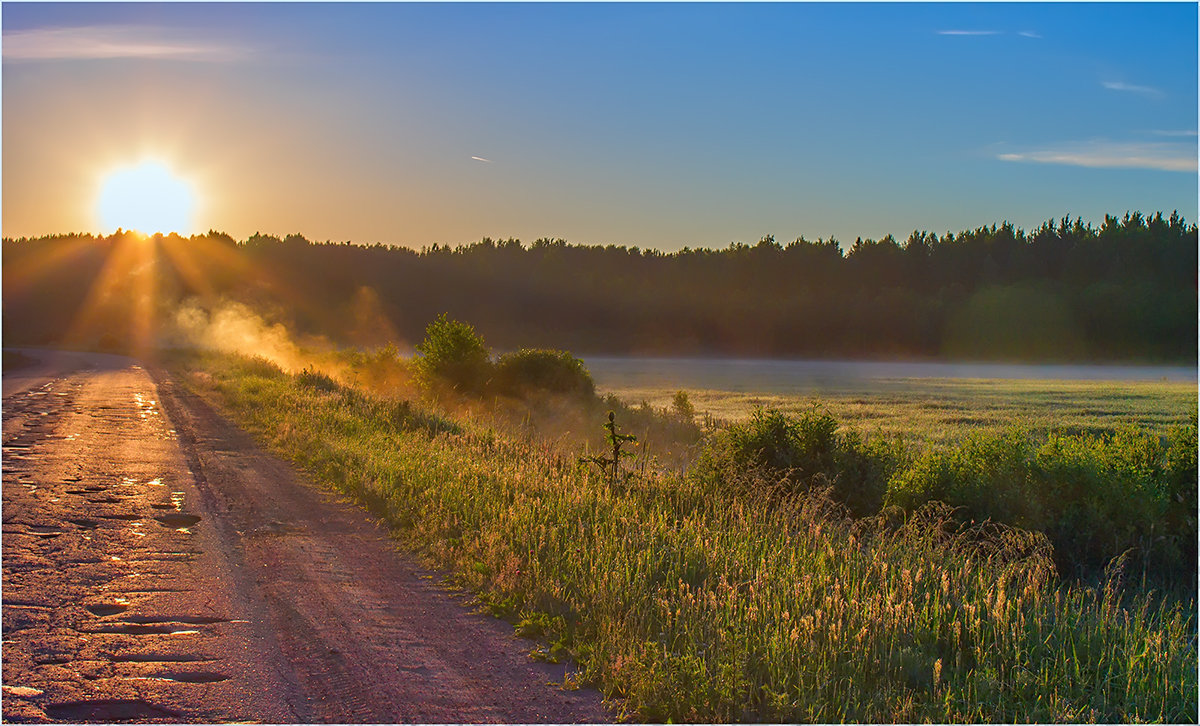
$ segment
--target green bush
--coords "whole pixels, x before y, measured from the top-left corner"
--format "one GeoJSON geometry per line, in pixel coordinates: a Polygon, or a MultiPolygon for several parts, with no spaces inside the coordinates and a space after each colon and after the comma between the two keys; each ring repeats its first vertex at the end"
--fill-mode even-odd
{"type": "Polygon", "coordinates": [[[270,379],[279,377],[285,374],[283,370],[275,363],[267,359],[260,356],[245,357],[243,356],[237,356],[237,360],[243,365],[246,375],[266,378],[270,379]]]}
{"type": "Polygon", "coordinates": [[[1004,522],[1024,521],[1027,527],[1038,514],[1029,466],[1034,450],[1031,440],[1019,431],[1010,431],[1000,435],[972,434],[956,445],[927,450],[907,467],[897,472],[887,484],[886,503],[912,511],[928,501],[941,501],[959,508],[963,519],[992,519],[1004,522]]]}
{"type": "Polygon", "coordinates": [[[970,436],[958,445],[929,450],[889,480],[885,502],[912,511],[930,501],[942,501],[959,508],[961,518],[988,519],[1045,533],[1054,547],[1056,564],[1063,575],[1084,575],[1098,572],[1113,559],[1130,550],[1134,561],[1165,575],[1194,572],[1196,564],[1196,429],[1194,425],[1175,428],[1170,436],[1160,439],[1131,428],[1102,436],[1052,434],[1040,443],[1021,431],[970,436]]]}
{"type": "Polygon", "coordinates": [[[534,392],[545,392],[584,399],[594,398],[595,387],[591,376],[581,360],[565,351],[537,349],[523,349],[515,352],[502,355],[496,360],[492,382],[493,391],[518,398],[534,392]]]}
{"type": "Polygon", "coordinates": [[[1197,518],[1198,506],[1197,489],[1200,476],[1197,465],[1198,437],[1197,417],[1193,415],[1189,424],[1172,427],[1165,437],[1165,450],[1164,459],[1166,500],[1165,530],[1179,548],[1179,552],[1184,568],[1195,570],[1197,563],[1197,543],[1198,535],[1197,518]]]}
{"type": "Polygon", "coordinates": [[[306,368],[296,375],[297,381],[301,386],[327,392],[333,392],[339,390],[340,386],[333,378],[328,375],[313,368],[306,368]]]}
{"type": "Polygon", "coordinates": [[[716,435],[709,450],[708,466],[732,483],[738,481],[741,474],[754,473],[758,479],[774,483],[786,493],[793,493],[821,486],[832,486],[832,496],[857,515],[871,514],[878,510],[889,478],[900,457],[899,449],[883,441],[867,444],[854,432],[839,433],[837,421],[826,411],[810,411],[798,416],[789,416],[775,410],[758,409],[748,421],[734,424],[716,435]]]}
{"type": "Polygon", "coordinates": [[[485,389],[493,370],[488,350],[482,338],[470,324],[452,319],[443,313],[427,326],[425,339],[415,347],[419,355],[413,362],[420,381],[427,386],[444,384],[461,393],[480,393],[485,389]]]}
{"type": "Polygon", "coordinates": [[[680,390],[673,397],[671,411],[678,417],[686,421],[693,421],[697,411],[691,402],[686,391],[680,390]]]}

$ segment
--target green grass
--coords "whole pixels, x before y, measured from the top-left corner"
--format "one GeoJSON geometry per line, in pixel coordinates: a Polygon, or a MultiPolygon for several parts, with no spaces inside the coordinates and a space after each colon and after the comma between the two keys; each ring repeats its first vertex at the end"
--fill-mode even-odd
{"type": "Polygon", "coordinates": [[[398,536],[432,562],[449,569],[495,611],[512,618],[522,632],[544,638],[542,658],[569,652],[582,669],[574,681],[596,683],[628,717],[647,721],[1197,721],[1195,602],[1121,591],[1118,567],[1103,586],[1057,583],[1044,536],[996,527],[951,536],[947,508],[932,506],[899,525],[892,516],[848,520],[818,495],[772,500],[739,495],[720,478],[671,474],[642,477],[615,489],[603,475],[536,444],[441,419],[433,413],[337,387],[307,384],[262,364],[211,356],[199,362],[209,375],[184,377],[274,450],[304,466],[317,480],[358,497],[393,526],[398,536]]]}
{"type": "MultiPolygon", "coordinates": [[[[999,433],[1016,424],[1034,433],[1060,432],[1098,434],[1133,426],[1160,434],[1197,413],[1197,389],[1194,383],[1129,381],[1123,382],[943,379],[875,379],[830,383],[786,393],[756,393],[709,389],[686,391],[697,411],[724,421],[746,420],[759,407],[797,414],[820,404],[843,423],[867,434],[897,435],[913,442],[945,443],[959,439],[969,432],[999,433]]],[[[679,388],[659,386],[605,386],[600,391],[630,402],[646,401],[653,407],[668,407],[679,388]]]]}

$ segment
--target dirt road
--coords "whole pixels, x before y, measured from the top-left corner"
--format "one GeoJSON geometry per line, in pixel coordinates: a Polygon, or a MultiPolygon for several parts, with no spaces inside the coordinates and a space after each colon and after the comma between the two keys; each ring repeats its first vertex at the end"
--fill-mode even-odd
{"type": "Polygon", "coordinates": [[[361,510],[306,481],[289,466],[259,450],[247,436],[164,376],[117,357],[75,354],[4,375],[3,474],[3,714],[4,721],[525,722],[611,721],[595,690],[562,690],[563,669],[527,659],[530,643],[513,637],[511,626],[474,612],[393,546],[386,532],[361,510]]]}

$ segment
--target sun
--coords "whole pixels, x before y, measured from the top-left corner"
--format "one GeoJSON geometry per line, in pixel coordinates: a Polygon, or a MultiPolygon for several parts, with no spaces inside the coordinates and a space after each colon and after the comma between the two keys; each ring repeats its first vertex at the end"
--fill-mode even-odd
{"type": "Polygon", "coordinates": [[[131,229],[147,234],[176,232],[182,234],[191,233],[194,195],[190,185],[178,177],[162,162],[150,160],[133,166],[118,169],[105,176],[97,201],[97,212],[103,231],[110,232],[118,228],[131,229]]]}

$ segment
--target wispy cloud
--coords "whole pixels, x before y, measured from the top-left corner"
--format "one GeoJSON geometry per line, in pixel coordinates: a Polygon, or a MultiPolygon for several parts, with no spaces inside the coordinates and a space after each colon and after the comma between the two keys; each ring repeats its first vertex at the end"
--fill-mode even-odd
{"type": "Polygon", "coordinates": [[[1096,140],[1088,142],[1065,144],[1054,147],[1020,152],[1000,153],[997,158],[1004,161],[1066,165],[1093,168],[1126,168],[1195,173],[1197,169],[1197,148],[1194,143],[1178,142],[1136,142],[1126,143],[1103,140],[1096,140]]]}
{"type": "Polygon", "coordinates": [[[210,62],[226,62],[240,59],[250,55],[248,49],[217,43],[204,42],[178,36],[178,31],[150,26],[107,25],[23,30],[3,33],[3,60],[9,61],[85,60],[129,58],[210,62]]]}
{"type": "Polygon", "coordinates": [[[1172,137],[1197,137],[1197,130],[1152,130],[1151,133],[1157,136],[1172,137]]]}
{"type": "Polygon", "coordinates": [[[1035,39],[1039,39],[1043,38],[1043,36],[1033,31],[1018,31],[1017,35],[1028,38],[1035,39]]]}
{"type": "Polygon", "coordinates": [[[1102,83],[1104,88],[1117,91],[1135,93],[1151,97],[1161,97],[1165,95],[1163,91],[1154,87],[1130,84],[1122,82],[1106,81],[1102,83]]]}
{"type": "Polygon", "coordinates": [[[939,30],[935,32],[939,35],[954,36],[983,36],[1000,35],[1003,31],[991,30],[975,30],[952,29],[948,30],[939,30]]]}
{"type": "Polygon", "coordinates": [[[493,163],[492,160],[478,156],[471,156],[470,158],[477,161],[487,163],[493,163]]]}

